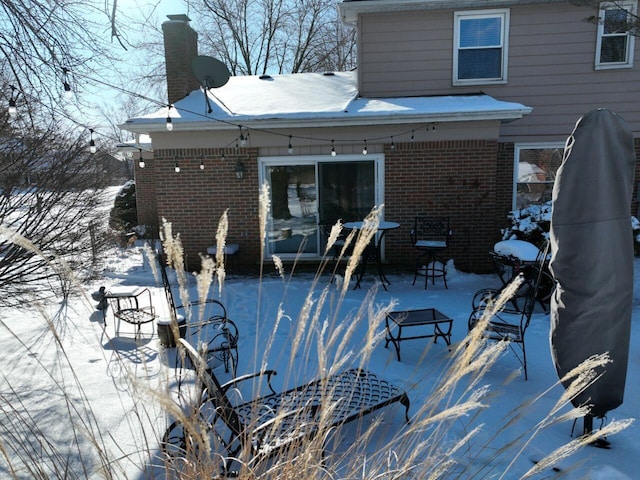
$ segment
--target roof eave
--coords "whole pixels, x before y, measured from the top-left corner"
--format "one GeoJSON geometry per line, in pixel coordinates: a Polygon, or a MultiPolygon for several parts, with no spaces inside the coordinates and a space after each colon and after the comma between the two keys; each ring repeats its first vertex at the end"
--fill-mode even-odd
{"type": "MultiPolygon", "coordinates": [[[[517,109],[499,110],[472,112],[457,112],[405,115],[363,115],[339,119],[335,118],[317,117],[308,119],[296,118],[238,119],[232,124],[225,122],[205,121],[187,122],[173,121],[174,131],[214,131],[237,130],[237,123],[249,128],[274,129],[287,129],[341,127],[355,127],[367,125],[385,125],[435,123],[475,121],[495,121],[510,122],[521,118],[533,110],[529,106],[517,109]]],[[[163,118],[151,121],[126,123],[119,126],[123,129],[135,133],[151,133],[166,132],[166,123],[163,118]]]]}

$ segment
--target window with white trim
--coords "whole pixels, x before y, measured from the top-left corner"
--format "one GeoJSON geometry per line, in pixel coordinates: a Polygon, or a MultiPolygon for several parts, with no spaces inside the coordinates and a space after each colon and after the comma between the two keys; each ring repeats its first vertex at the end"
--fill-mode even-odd
{"type": "Polygon", "coordinates": [[[543,204],[551,200],[556,173],[562,162],[564,151],[564,143],[533,143],[529,144],[515,144],[515,159],[514,176],[515,184],[513,209],[520,209],[531,205],[538,205],[543,204]]]}
{"type": "Polygon", "coordinates": [[[509,9],[470,11],[454,12],[454,22],[453,85],[473,85],[499,83],[507,83],[507,72],[509,16],[509,9]]]}
{"type": "Polygon", "coordinates": [[[633,66],[634,35],[629,31],[629,27],[633,20],[636,10],[636,1],[621,1],[617,2],[601,2],[598,20],[596,55],[595,63],[596,69],[617,68],[627,68],[633,66]]]}

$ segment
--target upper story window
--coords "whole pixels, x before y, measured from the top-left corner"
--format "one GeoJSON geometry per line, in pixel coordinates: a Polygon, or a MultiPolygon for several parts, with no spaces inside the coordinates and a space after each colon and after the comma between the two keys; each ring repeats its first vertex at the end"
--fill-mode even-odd
{"type": "Polygon", "coordinates": [[[473,85],[499,83],[507,83],[507,55],[509,16],[509,9],[470,11],[454,12],[454,38],[453,85],[473,85]]]}
{"type": "Polygon", "coordinates": [[[619,1],[617,2],[604,2],[600,4],[597,38],[596,57],[596,69],[633,67],[633,60],[634,37],[629,30],[629,26],[636,11],[636,1],[619,1]]]}

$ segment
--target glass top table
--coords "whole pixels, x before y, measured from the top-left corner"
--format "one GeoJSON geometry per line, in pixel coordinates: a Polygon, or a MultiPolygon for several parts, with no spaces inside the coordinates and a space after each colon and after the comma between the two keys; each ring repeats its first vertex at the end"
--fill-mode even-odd
{"type": "Polygon", "coordinates": [[[451,334],[453,319],[449,317],[445,314],[434,308],[425,309],[398,311],[389,312],[386,317],[385,349],[391,342],[395,348],[398,361],[401,361],[400,352],[400,342],[407,340],[426,338],[434,338],[434,343],[436,343],[439,337],[443,339],[450,349],[451,343],[451,334]],[[411,327],[430,326],[433,325],[433,332],[423,329],[413,336],[403,336],[403,329],[411,327]]]}

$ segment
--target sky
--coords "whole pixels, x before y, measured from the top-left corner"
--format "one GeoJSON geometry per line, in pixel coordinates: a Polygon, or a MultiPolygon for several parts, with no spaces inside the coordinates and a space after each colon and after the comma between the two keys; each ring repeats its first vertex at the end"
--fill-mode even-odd
{"type": "MultiPolygon", "coordinates": [[[[182,371],[175,368],[175,349],[161,347],[153,324],[144,325],[142,340],[135,343],[132,325],[116,323],[108,310],[105,324],[90,295],[104,285],[107,290],[148,288],[159,319],[170,315],[162,287],[142,252],[142,242],[131,248],[109,250],[104,270],[67,301],[47,304],[48,320],[33,305],[18,309],[3,309],[0,315],[0,339],[3,403],[27,411],[51,444],[37,444],[38,449],[54,447],[65,457],[70,454],[73,471],[81,477],[101,478],[94,444],[74,439],[68,407],[60,390],[70,391],[74,406],[82,412],[83,424],[103,433],[101,444],[115,460],[112,466],[120,469],[116,479],[164,478],[159,471],[146,466],[145,452],[158,453],[158,439],[170,421],[152,392],[168,391],[179,402],[177,386],[182,371]],[[61,346],[57,347],[51,328],[56,330],[61,346]]],[[[455,348],[466,335],[472,297],[478,289],[499,286],[498,276],[461,273],[450,263],[447,290],[439,280],[425,290],[422,281],[412,285],[412,272],[387,272],[391,283],[388,292],[374,286],[375,275],[365,275],[360,289],[354,290],[352,280],[341,304],[336,302],[342,285],[325,274],[315,284],[312,273],[291,274],[287,268],[282,277],[268,268],[261,282],[255,277],[230,273],[221,289],[213,288],[208,295],[223,302],[240,332],[238,375],[257,371],[261,366],[279,371],[273,383],[278,391],[317,378],[321,361],[314,344],[300,352],[291,347],[302,321],[303,302],[310,297],[318,306],[324,292],[329,296],[316,321],[326,330],[309,328],[308,332],[332,333],[336,328],[354,327],[347,351],[347,362],[358,362],[361,339],[367,335],[368,323],[356,320],[362,304],[404,310],[435,307],[453,319],[452,340],[455,348]]],[[[508,349],[486,373],[477,392],[487,406],[475,417],[466,415],[446,425],[436,445],[449,452],[453,442],[479,427],[470,448],[461,448],[454,458],[476,470],[486,462],[491,469],[486,478],[518,478],[549,452],[571,441],[572,421],[552,423],[538,431],[563,394],[549,352],[549,315],[537,308],[526,335],[529,378],[526,382],[516,358],[508,349]],[[502,444],[521,435],[528,441],[519,441],[517,450],[493,459],[493,454],[502,444]],[[514,423],[509,421],[512,408],[521,413],[514,423]],[[495,439],[491,436],[506,423],[510,424],[495,439]],[[482,396],[485,386],[490,396],[482,396]]],[[[412,340],[401,343],[401,363],[396,360],[394,349],[385,347],[381,337],[365,367],[405,389],[411,401],[410,415],[414,423],[450,364],[452,354],[442,341],[435,344],[429,339],[412,340]]],[[[550,468],[534,478],[552,478],[606,480],[627,480],[637,478],[637,460],[640,456],[640,426],[636,421],[629,428],[607,438],[613,446],[610,450],[587,447],[570,458],[553,464],[559,473],[550,468]]],[[[640,259],[636,258],[631,347],[624,404],[607,414],[606,425],[640,415],[640,280],[640,259]]],[[[382,448],[405,429],[403,406],[387,406],[369,417],[381,419],[383,425],[370,446],[382,448]]],[[[344,427],[345,439],[337,445],[338,450],[347,448],[357,434],[356,428],[344,427]]],[[[186,274],[191,299],[198,297],[194,275],[186,274]]],[[[222,382],[231,378],[219,363],[214,369],[222,382]]],[[[366,473],[365,458],[355,457],[350,460],[366,473]]],[[[410,455],[399,448],[392,453],[402,461],[410,455]]],[[[6,465],[0,460],[0,477],[6,474],[6,465]]],[[[169,270],[170,279],[176,289],[176,274],[169,270]]],[[[376,325],[376,331],[382,336],[384,323],[376,325]]],[[[10,442],[11,449],[22,446],[24,442],[10,442]]],[[[562,406],[555,416],[571,411],[562,406]]],[[[346,465],[337,465],[344,474],[346,465]]],[[[36,435],[25,438],[35,442],[36,435]]],[[[14,432],[20,429],[11,423],[14,432]]]]}

